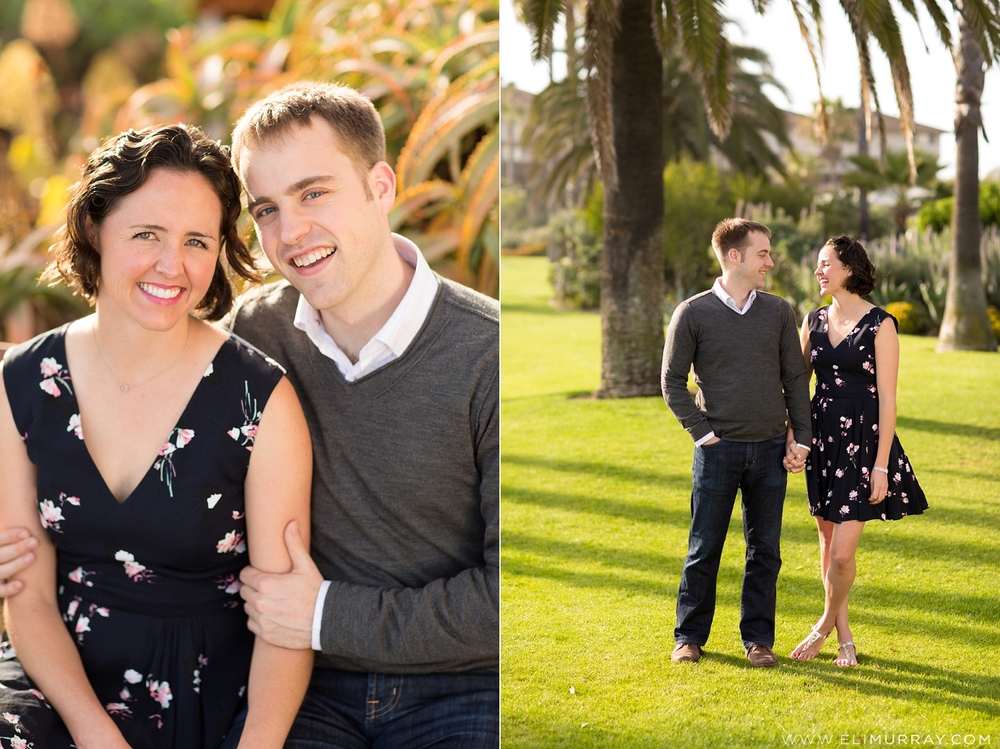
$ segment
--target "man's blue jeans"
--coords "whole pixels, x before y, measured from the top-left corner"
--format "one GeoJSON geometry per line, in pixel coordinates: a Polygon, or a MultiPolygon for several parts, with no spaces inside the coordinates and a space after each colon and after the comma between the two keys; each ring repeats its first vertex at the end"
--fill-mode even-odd
{"type": "Polygon", "coordinates": [[[285,744],[286,749],[474,749],[499,749],[499,673],[484,671],[419,675],[368,674],[315,667],[306,697],[285,744]]]}
{"type": "Polygon", "coordinates": [[[746,546],[746,561],[742,587],[740,627],[744,648],[754,644],[774,647],[776,583],[781,564],[779,543],[787,475],[782,463],[785,450],[784,435],[763,442],[745,443],[722,440],[711,445],[695,447],[693,464],[692,515],[688,552],[682,575],[677,602],[676,642],[703,645],[708,641],[715,610],[717,579],[721,557],[738,489],[742,495],[743,523],[746,546]]]}

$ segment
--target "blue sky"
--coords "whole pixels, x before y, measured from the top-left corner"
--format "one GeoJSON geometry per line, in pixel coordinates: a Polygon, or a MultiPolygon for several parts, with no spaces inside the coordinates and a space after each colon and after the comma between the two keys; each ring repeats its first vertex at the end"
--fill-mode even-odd
{"type": "MultiPolygon", "coordinates": [[[[788,99],[775,89],[769,92],[773,100],[783,108],[803,114],[810,113],[818,95],[815,76],[788,0],[775,0],[764,16],[755,15],[749,0],[731,0],[724,10],[737,24],[729,31],[732,40],[764,49],[770,55],[774,76],[788,89],[788,99]]],[[[897,5],[897,16],[906,15],[900,19],[909,64],[916,122],[946,131],[941,140],[940,160],[945,166],[940,176],[952,177],[954,173],[954,119],[955,67],[950,54],[937,37],[928,17],[922,12],[920,26],[897,5]]],[[[858,63],[852,35],[839,3],[823,0],[824,18],[824,56],[820,70],[824,96],[831,99],[841,98],[847,106],[858,106],[860,101],[858,63]]],[[[527,30],[515,17],[511,0],[501,0],[501,76],[503,83],[513,82],[524,90],[538,92],[548,84],[548,65],[531,61],[531,39],[527,30]]],[[[983,116],[992,144],[980,137],[980,173],[983,177],[1000,166],[1000,65],[987,70],[983,104],[983,116]]],[[[886,114],[897,115],[889,65],[877,49],[873,54],[879,100],[886,114]]],[[[555,70],[557,79],[565,74],[557,56],[555,70]]]]}

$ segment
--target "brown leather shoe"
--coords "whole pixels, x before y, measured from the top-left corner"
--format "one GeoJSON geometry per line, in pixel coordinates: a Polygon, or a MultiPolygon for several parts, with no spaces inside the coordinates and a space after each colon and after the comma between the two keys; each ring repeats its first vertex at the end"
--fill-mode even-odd
{"type": "Polygon", "coordinates": [[[699,645],[691,643],[679,643],[674,649],[671,656],[671,660],[676,663],[685,662],[697,663],[701,656],[702,650],[699,645]]]}
{"type": "Polygon", "coordinates": [[[751,665],[755,667],[774,667],[778,663],[777,658],[770,647],[759,645],[753,645],[747,649],[747,657],[751,665]]]}

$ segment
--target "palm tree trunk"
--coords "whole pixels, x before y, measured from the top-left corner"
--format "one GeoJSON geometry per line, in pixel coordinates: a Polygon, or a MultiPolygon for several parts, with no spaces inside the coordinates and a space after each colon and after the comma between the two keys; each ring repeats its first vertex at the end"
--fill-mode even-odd
{"type": "Polygon", "coordinates": [[[956,168],[952,247],[946,305],[937,347],[937,351],[970,350],[996,351],[997,345],[990,326],[982,277],[980,246],[981,229],[979,211],[979,181],[978,132],[982,125],[980,104],[984,83],[984,57],[971,28],[965,7],[957,3],[960,11],[959,24],[960,37],[955,59],[958,74],[956,92],[957,109],[955,127],[956,149],[956,168]]]}
{"type": "Polygon", "coordinates": [[[664,341],[662,309],[664,293],[662,102],[662,58],[653,31],[650,0],[622,0],[620,8],[620,31],[613,43],[611,59],[611,102],[614,148],[617,158],[617,185],[605,185],[601,294],[602,340],[602,367],[599,397],[629,397],[659,394],[659,377],[664,341]]]}

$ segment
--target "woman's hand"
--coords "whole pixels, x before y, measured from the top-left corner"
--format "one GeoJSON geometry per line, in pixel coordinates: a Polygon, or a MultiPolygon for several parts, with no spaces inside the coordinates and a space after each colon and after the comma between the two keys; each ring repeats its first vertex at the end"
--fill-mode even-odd
{"type": "Polygon", "coordinates": [[[875,505],[880,503],[885,499],[888,488],[888,479],[887,474],[881,471],[872,470],[871,489],[869,500],[870,504],[875,505]]]}

